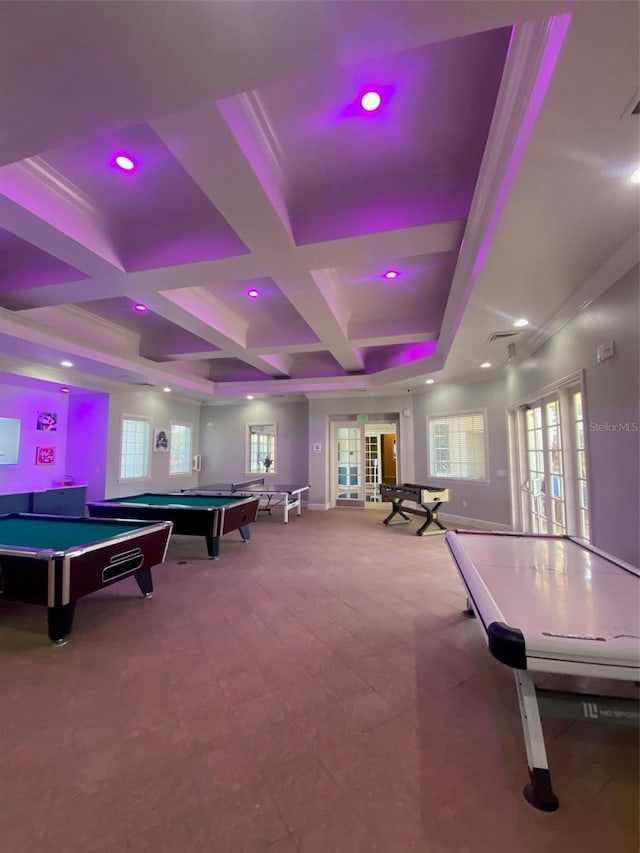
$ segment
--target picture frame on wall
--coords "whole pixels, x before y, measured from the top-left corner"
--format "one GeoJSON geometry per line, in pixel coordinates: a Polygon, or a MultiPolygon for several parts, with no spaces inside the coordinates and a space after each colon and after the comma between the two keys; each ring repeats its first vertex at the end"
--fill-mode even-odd
{"type": "Polygon", "coordinates": [[[153,447],[153,452],[169,452],[169,428],[154,428],[153,447]]]}
{"type": "Polygon", "coordinates": [[[55,464],[56,452],[56,448],[52,447],[38,446],[36,449],[36,456],[35,465],[51,465],[55,464]]]}
{"type": "Polygon", "coordinates": [[[36,427],[37,431],[43,431],[52,432],[57,431],[57,413],[46,411],[38,411],[37,416],[36,427]]]}

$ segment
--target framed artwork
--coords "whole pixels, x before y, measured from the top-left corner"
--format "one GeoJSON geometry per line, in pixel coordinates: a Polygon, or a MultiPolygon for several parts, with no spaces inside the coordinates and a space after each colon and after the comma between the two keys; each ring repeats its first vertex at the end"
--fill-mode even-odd
{"type": "Polygon", "coordinates": [[[56,451],[54,447],[37,446],[36,449],[36,465],[51,465],[55,463],[56,451]]]}
{"type": "Polygon", "coordinates": [[[42,411],[37,412],[37,431],[43,431],[52,432],[57,431],[57,413],[42,411]]]}
{"type": "Polygon", "coordinates": [[[154,429],[153,446],[153,452],[169,452],[169,430],[165,428],[154,429]]]}

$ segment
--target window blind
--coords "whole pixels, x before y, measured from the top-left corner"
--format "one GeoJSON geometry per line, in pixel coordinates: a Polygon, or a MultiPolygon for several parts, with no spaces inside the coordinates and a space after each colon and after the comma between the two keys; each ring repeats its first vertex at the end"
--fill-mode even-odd
{"type": "Polygon", "coordinates": [[[468,414],[428,418],[429,466],[430,477],[437,477],[476,480],[486,480],[485,423],[485,414],[481,412],[473,412],[468,414]]]}

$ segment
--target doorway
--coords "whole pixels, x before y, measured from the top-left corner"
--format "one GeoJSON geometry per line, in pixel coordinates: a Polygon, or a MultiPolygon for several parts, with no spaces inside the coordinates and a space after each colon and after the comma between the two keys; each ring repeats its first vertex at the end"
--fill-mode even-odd
{"type": "Polygon", "coordinates": [[[332,443],[332,455],[331,487],[332,503],[336,506],[346,506],[363,508],[379,506],[381,502],[380,487],[381,483],[396,483],[398,474],[397,437],[397,424],[390,420],[365,421],[361,414],[358,421],[332,421],[331,439],[332,443]]]}
{"type": "Polygon", "coordinates": [[[366,422],[365,427],[365,479],[366,505],[369,506],[381,503],[380,484],[395,484],[397,480],[398,469],[397,456],[397,427],[395,423],[389,422],[366,422]]]}

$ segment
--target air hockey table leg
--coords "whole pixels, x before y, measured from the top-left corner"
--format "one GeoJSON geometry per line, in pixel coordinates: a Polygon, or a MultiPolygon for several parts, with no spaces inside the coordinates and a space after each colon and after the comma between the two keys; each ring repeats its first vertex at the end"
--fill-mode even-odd
{"type": "Polygon", "coordinates": [[[530,781],[523,789],[523,794],[528,803],[538,810],[552,812],[558,810],[559,802],[552,788],[537,698],[534,684],[529,674],[522,670],[514,670],[517,691],[528,762],[530,781]]]}

